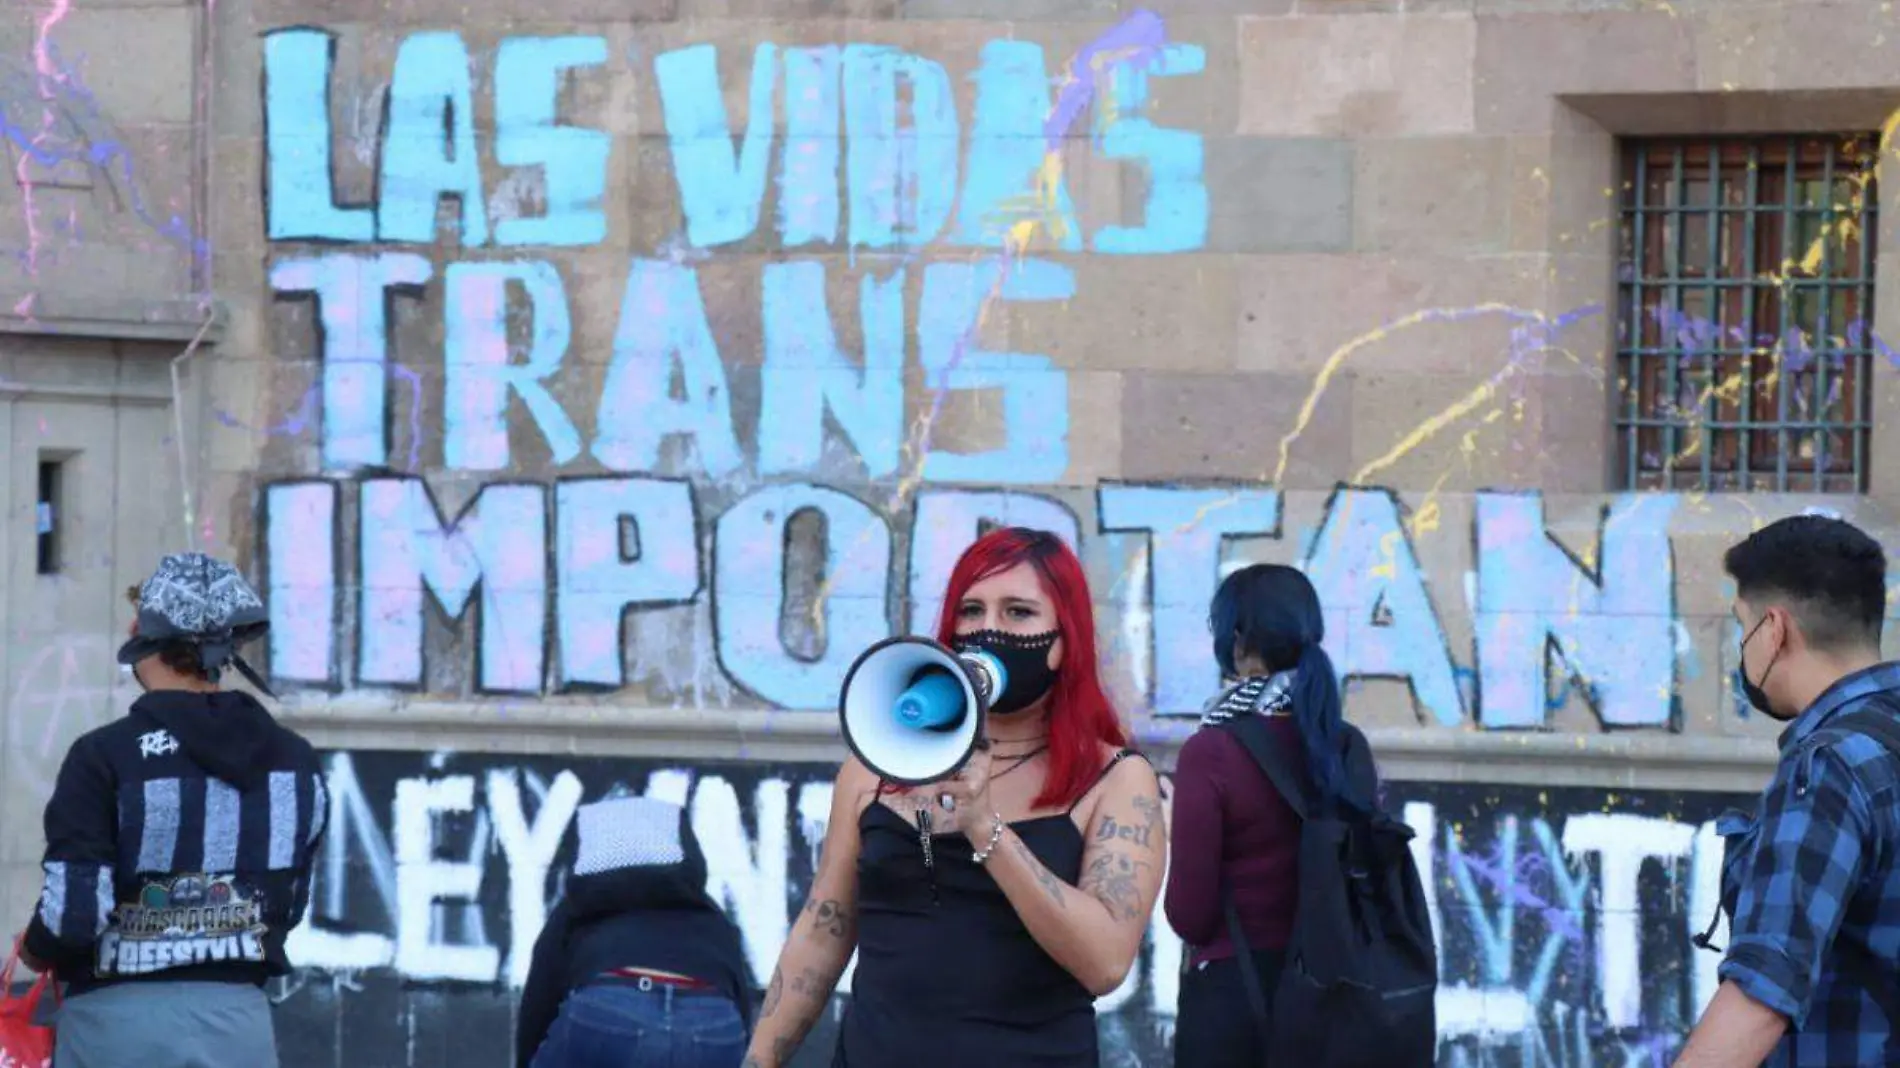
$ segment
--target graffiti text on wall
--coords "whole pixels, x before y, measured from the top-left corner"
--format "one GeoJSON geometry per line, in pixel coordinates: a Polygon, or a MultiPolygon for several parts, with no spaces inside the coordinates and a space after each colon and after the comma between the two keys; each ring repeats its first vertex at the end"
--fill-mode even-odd
{"type": "MultiPolygon", "coordinates": [[[[699,488],[682,480],[630,477],[487,484],[459,515],[446,515],[421,479],[304,480],[273,484],[264,495],[275,678],[335,689],[348,673],[353,685],[426,689],[431,656],[475,663],[475,690],[502,695],[618,688],[631,681],[623,620],[707,602],[708,657],[724,675],[768,703],[791,709],[829,709],[852,657],[893,630],[892,591],[912,591],[898,626],[920,634],[934,629],[939,591],[956,557],[987,523],[1019,522],[1054,530],[1089,555],[1128,549],[1144,562],[1148,577],[1097,616],[1110,634],[1144,623],[1127,659],[1153,668],[1139,683],[1162,715],[1194,713],[1217,681],[1207,650],[1205,615],[1229,538],[1278,536],[1282,495],[1256,486],[1170,487],[1104,483],[1096,491],[1097,529],[1084,538],[1075,512],[1055,496],[947,489],[923,490],[908,513],[908,559],[899,559],[892,522],[859,496],[810,483],[779,484],[746,493],[714,520],[705,516],[699,488]],[[464,622],[468,649],[435,653],[426,638],[429,603],[464,622]],[[799,518],[819,521],[821,547],[806,555],[790,548],[799,518]],[[807,610],[794,610],[791,592],[824,579],[829,588],[807,610]]],[[[1679,648],[1668,524],[1676,498],[1634,494],[1604,508],[1589,566],[1548,535],[1538,494],[1478,493],[1472,531],[1476,564],[1466,594],[1474,632],[1475,671],[1460,664],[1412,542],[1399,498],[1386,490],[1343,489],[1331,498],[1299,559],[1328,607],[1328,645],[1343,677],[1401,679],[1429,722],[1511,728],[1544,725],[1552,683],[1577,684],[1605,726],[1674,725],[1679,648]]],[[[631,643],[639,675],[651,675],[645,656],[681,654],[678,634],[658,630],[631,643]]]]}
{"type": "MultiPolygon", "coordinates": [[[[559,893],[565,833],[577,804],[621,788],[686,804],[708,856],[710,890],[738,924],[755,973],[768,976],[811,878],[830,805],[830,767],[672,766],[643,761],[523,759],[353,752],[329,754],[333,831],[318,865],[309,923],[293,935],[292,958],[307,970],[369,978],[390,974],[425,990],[518,987],[546,910],[559,893]]],[[[1713,796],[1398,784],[1392,802],[1419,834],[1415,841],[1441,949],[1441,1063],[1586,1065],[1664,1061],[1715,988],[1715,954],[1694,952],[1689,941],[1711,913],[1720,846],[1711,821],[1726,799],[1713,796]]],[[[1122,988],[1099,1001],[1105,1050],[1125,1050],[1128,1064],[1166,1064],[1182,946],[1158,912],[1139,962],[1122,988]]],[[[828,1064],[829,1023],[808,1044],[803,1064],[828,1064]]],[[[284,1011],[293,1016],[312,995],[292,994],[284,1011]]],[[[490,1011],[509,1012],[505,1000],[489,998],[490,1011]]]]}
{"type": "Polygon", "coordinates": [[[936,61],[881,44],[755,49],[742,131],[725,109],[716,47],[702,44],[661,53],[652,62],[685,227],[668,255],[630,257],[591,441],[554,394],[572,342],[571,273],[514,250],[598,245],[609,236],[604,198],[613,140],[608,134],[559,122],[561,85],[608,62],[604,37],[508,37],[492,56],[495,128],[477,131],[473,105],[475,58],[455,32],[411,33],[397,51],[378,148],[374,203],[339,206],[332,179],[332,35],[312,28],[279,29],[265,38],[269,237],[347,247],[274,257],[269,278],[279,297],[314,297],[321,325],[322,461],[327,471],[388,464],[389,301],[439,281],[432,259],[398,247],[436,243],[442,201],[455,203],[460,258],[442,269],[444,466],[465,471],[503,471],[513,460],[506,415],[518,398],[557,465],[587,457],[614,472],[655,470],[670,439],[689,445],[695,472],[721,479],[747,467],[759,476],[817,470],[829,415],[874,479],[895,474],[900,458],[907,334],[934,391],[1002,393],[1008,443],[982,453],[925,455],[922,477],[941,481],[1052,482],[1067,468],[1067,377],[1043,355],[978,351],[970,337],[990,304],[1059,301],[1075,295],[1074,272],[1054,261],[1012,256],[921,265],[922,309],[913,327],[905,322],[906,259],[862,277],[862,358],[841,352],[825,300],[829,246],[901,252],[927,246],[1000,249],[1025,221],[1050,233],[1057,251],[1148,256],[1200,247],[1208,214],[1199,134],[1161,128],[1145,117],[1150,79],[1195,75],[1205,63],[1199,46],[1166,43],[1151,16],[1145,38],[1093,73],[1094,122],[1078,130],[1072,92],[1052,101],[1049,63],[1040,44],[1001,38],[983,47],[967,134],[955,107],[950,72],[936,61]],[[752,238],[774,227],[780,249],[815,253],[760,265],[764,352],[758,378],[763,415],[753,456],[742,456],[730,406],[727,367],[694,259],[752,238]],[[1138,222],[1082,230],[1058,158],[1071,139],[1146,178],[1138,222]],[[493,207],[481,175],[486,161],[540,175],[540,215],[493,207]],[[763,220],[768,170],[779,159],[776,221],[763,220]],[[522,353],[510,354],[512,318],[533,322],[522,353]]]}
{"type": "MultiPolygon", "coordinates": [[[[649,63],[671,163],[646,168],[677,190],[682,232],[653,255],[633,255],[605,300],[578,301],[588,282],[558,252],[612,243],[606,174],[623,141],[560,118],[564,88],[619,64],[599,36],[511,37],[476,55],[456,32],[415,32],[400,39],[390,76],[368,203],[338,201],[331,116],[364,87],[334,79],[336,37],[305,26],[271,31],[264,44],[270,285],[285,303],[313,303],[319,477],[268,487],[259,524],[274,608],[271,674],[284,685],[528,694],[645,687],[656,699],[701,706],[743,695],[781,708],[828,708],[850,657],[894,629],[930,630],[947,567],[985,522],[1019,521],[1056,530],[1084,549],[1142,561],[1112,624],[1143,701],[1165,716],[1194,713],[1217,680],[1205,649],[1205,608],[1231,540],[1277,536],[1285,503],[1270,487],[1115,485],[1040,493],[976,492],[944,484],[1060,487],[1069,468],[1069,376],[1043,354],[979,350],[977,328],[1012,301],[1050,305],[1076,295],[1071,266],[1021,253],[1025,225],[1056,252],[1155,256],[1201,248],[1209,212],[1200,134],[1160,127],[1148,114],[1151,82],[1198,76],[1205,56],[1147,16],[1125,20],[1061,68],[1035,42],[998,38],[979,49],[966,124],[949,69],[933,59],[881,45],[756,46],[746,67],[707,44],[658,53],[649,63]],[[1061,162],[1081,150],[1144,179],[1120,222],[1083,227],[1061,162]],[[699,265],[718,255],[758,265],[758,359],[725,348],[728,291],[707,288],[699,265]],[[934,414],[954,395],[995,414],[994,447],[957,450],[929,433],[934,414]],[[439,304],[441,374],[415,371],[434,357],[395,349],[401,305],[439,304]],[[838,246],[862,261],[856,325],[830,319],[838,246]],[[603,368],[573,351],[582,322],[614,323],[603,368]],[[527,202],[484,184],[492,165],[540,188],[527,202]],[[461,628],[460,643],[431,642],[431,603],[461,628]],[[556,480],[488,480],[544,461],[556,480]],[[391,439],[399,426],[409,433],[406,477],[391,439]],[[734,418],[742,396],[757,419],[734,418]]],[[[1405,682],[1425,723],[1543,726],[1552,689],[1576,682],[1605,726],[1674,725],[1678,650],[1667,526],[1674,497],[1625,498],[1607,510],[1586,564],[1547,537],[1538,496],[1482,494],[1472,524],[1479,564],[1466,583],[1473,648],[1456,654],[1393,493],[1345,488],[1327,504],[1318,532],[1296,551],[1332,611],[1329,641],[1343,675],[1405,682]]]]}

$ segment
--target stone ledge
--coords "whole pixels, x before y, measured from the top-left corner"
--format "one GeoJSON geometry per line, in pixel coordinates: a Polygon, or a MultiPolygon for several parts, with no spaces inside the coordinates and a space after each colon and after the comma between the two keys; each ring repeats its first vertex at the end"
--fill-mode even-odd
{"type": "MultiPolygon", "coordinates": [[[[525,698],[519,705],[498,697],[489,702],[295,698],[283,702],[280,718],[323,748],[380,748],[710,760],[735,759],[768,763],[837,762],[845,753],[834,715],[747,709],[681,709],[623,705],[550,704],[525,698]]],[[[1631,733],[1589,735],[1375,728],[1368,731],[1385,776],[1396,780],[1680,791],[1757,792],[1772,772],[1777,754],[1772,740],[1631,733]]],[[[1148,721],[1137,726],[1138,737],[1164,768],[1171,767],[1180,742],[1194,729],[1189,721],[1148,721]]]]}
{"type": "Polygon", "coordinates": [[[190,342],[203,331],[203,343],[214,344],[220,340],[230,317],[224,302],[217,300],[152,300],[70,299],[39,293],[0,293],[0,333],[129,340],[190,342]]]}

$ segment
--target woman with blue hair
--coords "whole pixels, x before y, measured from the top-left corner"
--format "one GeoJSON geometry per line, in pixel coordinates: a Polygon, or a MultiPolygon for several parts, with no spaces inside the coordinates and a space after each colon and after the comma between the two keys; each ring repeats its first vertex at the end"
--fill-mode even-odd
{"type": "MultiPolygon", "coordinates": [[[[1188,946],[1175,1031],[1175,1064],[1184,1068],[1258,1068],[1270,1045],[1249,1003],[1242,971],[1250,964],[1259,974],[1259,989],[1272,992],[1282,968],[1298,905],[1301,820],[1239,739],[1227,729],[1200,729],[1183,744],[1174,777],[1170,861],[1164,908],[1171,925],[1188,946]],[[1228,928],[1228,900],[1252,959],[1241,961],[1228,928]]],[[[1261,717],[1274,744],[1286,753],[1308,797],[1365,810],[1374,802],[1349,788],[1345,755],[1352,744],[1365,747],[1364,737],[1344,721],[1336,670],[1323,648],[1324,619],[1316,591],[1303,573],[1291,567],[1258,563],[1233,572],[1218,587],[1209,612],[1213,651],[1226,683],[1202,717],[1203,728],[1243,716],[1261,717]]]]}

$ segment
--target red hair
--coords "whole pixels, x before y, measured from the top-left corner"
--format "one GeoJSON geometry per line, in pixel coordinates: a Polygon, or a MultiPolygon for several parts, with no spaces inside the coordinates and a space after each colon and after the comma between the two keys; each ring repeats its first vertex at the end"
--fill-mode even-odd
{"type": "Polygon", "coordinates": [[[1099,744],[1126,746],[1129,739],[1100,682],[1092,600],[1083,566],[1073,551],[1057,535],[1020,527],[998,528],[978,538],[960,557],[949,578],[937,630],[937,639],[947,645],[955,641],[957,609],[970,588],[980,581],[1026,562],[1036,570],[1043,590],[1052,602],[1065,653],[1048,701],[1048,774],[1032,808],[1069,807],[1095,784],[1103,765],[1099,744]]]}

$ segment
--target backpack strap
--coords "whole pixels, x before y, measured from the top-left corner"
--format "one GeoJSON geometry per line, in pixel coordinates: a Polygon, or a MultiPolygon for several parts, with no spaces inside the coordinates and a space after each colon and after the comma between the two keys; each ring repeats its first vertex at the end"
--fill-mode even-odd
{"type": "Polygon", "coordinates": [[[1263,985],[1240,921],[1230,888],[1224,884],[1222,888],[1222,904],[1242,981],[1249,1011],[1253,1019],[1258,1037],[1264,1041],[1270,1033],[1271,1021],[1263,985]]]}
{"type": "Polygon", "coordinates": [[[1254,714],[1234,717],[1215,726],[1239,740],[1303,823],[1308,817],[1307,798],[1293,769],[1287,762],[1284,754],[1269,733],[1265,721],[1254,714]]]}
{"type": "MultiPolygon", "coordinates": [[[[1241,743],[1302,822],[1307,819],[1308,808],[1306,795],[1280,747],[1269,733],[1264,719],[1256,715],[1239,715],[1217,724],[1217,728],[1227,732],[1241,743]]],[[[1260,1040],[1266,1042],[1271,1032],[1271,1019],[1267,997],[1248,941],[1242,928],[1229,885],[1222,884],[1222,903],[1248,1006],[1260,1040]]]]}

